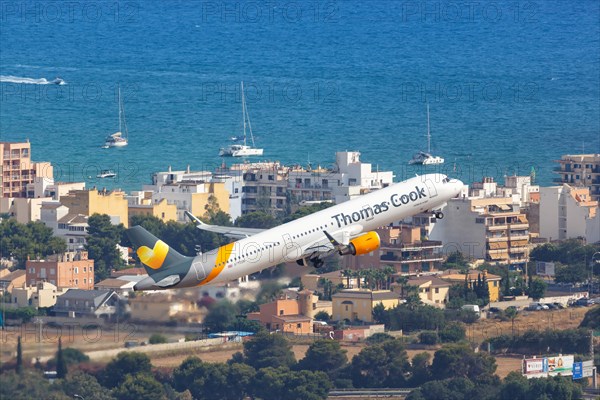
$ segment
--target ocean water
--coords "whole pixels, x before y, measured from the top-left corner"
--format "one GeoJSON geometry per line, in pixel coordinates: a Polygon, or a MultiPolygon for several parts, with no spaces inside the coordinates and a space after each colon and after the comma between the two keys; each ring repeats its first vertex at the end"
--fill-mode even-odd
{"type": "Polygon", "coordinates": [[[57,180],[134,190],[149,182],[151,173],[169,168],[211,169],[222,163],[218,150],[232,137],[242,133],[239,81],[245,81],[246,98],[257,146],[265,148],[265,156],[253,160],[278,160],[285,163],[332,166],[335,151],[356,150],[379,170],[394,170],[398,180],[422,171],[406,164],[415,151],[426,148],[426,104],[430,107],[432,152],[447,159],[443,166],[431,167],[470,182],[489,175],[499,179],[506,174],[529,174],[533,166],[538,184],[549,185],[553,179],[554,160],[567,153],[600,153],[600,3],[595,0],[570,1],[556,0],[477,2],[446,1],[222,1],[112,2],[0,1],[0,136],[3,141],[31,140],[33,160],[53,162],[57,180]],[[105,137],[118,129],[117,85],[121,85],[130,143],[125,149],[101,149],[105,137]],[[115,181],[95,179],[98,170],[111,168],[119,174],[115,181]],[[61,86],[47,83],[59,75],[67,84],[61,86]]]}

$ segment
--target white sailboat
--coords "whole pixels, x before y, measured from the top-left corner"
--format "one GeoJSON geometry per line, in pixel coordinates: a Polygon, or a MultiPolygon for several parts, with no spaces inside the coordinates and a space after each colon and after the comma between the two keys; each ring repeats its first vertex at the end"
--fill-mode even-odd
{"type": "Polygon", "coordinates": [[[253,147],[255,146],[250,119],[246,106],[243,82],[241,82],[241,94],[243,117],[243,137],[232,137],[233,141],[243,140],[243,144],[232,144],[226,147],[220,149],[219,156],[237,157],[254,156],[263,156],[263,149],[253,147]],[[249,131],[252,146],[247,145],[247,129],[249,131]]]}
{"type": "Polygon", "coordinates": [[[409,164],[426,165],[443,164],[445,160],[441,157],[431,155],[431,140],[430,129],[429,110],[429,106],[427,103],[427,152],[421,151],[417,152],[409,162],[409,164]]]}
{"type": "Polygon", "coordinates": [[[106,137],[105,142],[103,148],[118,147],[123,147],[128,145],[128,132],[127,128],[123,103],[121,98],[120,85],[118,88],[119,120],[119,130],[116,132],[106,137]],[[125,132],[122,132],[123,128],[125,132]]]}

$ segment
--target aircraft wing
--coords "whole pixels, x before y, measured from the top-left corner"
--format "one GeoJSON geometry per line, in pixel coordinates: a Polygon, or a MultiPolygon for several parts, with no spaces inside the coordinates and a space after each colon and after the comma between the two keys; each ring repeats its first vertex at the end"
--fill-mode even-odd
{"type": "Polygon", "coordinates": [[[317,255],[326,256],[335,251],[340,251],[341,249],[345,249],[346,245],[349,243],[351,236],[355,235],[362,230],[362,226],[360,229],[354,229],[354,231],[346,230],[340,230],[330,234],[325,230],[323,238],[303,248],[303,256],[311,256],[317,255]]]}
{"type": "Polygon", "coordinates": [[[245,228],[213,225],[206,224],[189,212],[185,210],[185,215],[193,222],[195,223],[197,228],[203,230],[221,234],[225,236],[237,239],[242,238],[248,237],[261,232],[265,231],[266,229],[249,228],[245,228]]]}

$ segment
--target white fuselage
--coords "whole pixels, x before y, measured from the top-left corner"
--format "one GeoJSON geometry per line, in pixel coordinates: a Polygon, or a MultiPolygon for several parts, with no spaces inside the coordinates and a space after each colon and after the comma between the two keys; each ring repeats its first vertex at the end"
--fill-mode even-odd
{"type": "Polygon", "coordinates": [[[320,249],[323,254],[334,249],[324,233],[325,230],[338,241],[345,244],[351,239],[380,227],[422,212],[439,209],[450,199],[458,195],[464,184],[457,180],[450,180],[443,174],[428,174],[418,176],[301,218],[210,251],[195,258],[191,270],[176,287],[183,287],[226,282],[284,262],[290,262],[310,256],[320,249]],[[208,275],[210,279],[202,279],[208,275]]]}

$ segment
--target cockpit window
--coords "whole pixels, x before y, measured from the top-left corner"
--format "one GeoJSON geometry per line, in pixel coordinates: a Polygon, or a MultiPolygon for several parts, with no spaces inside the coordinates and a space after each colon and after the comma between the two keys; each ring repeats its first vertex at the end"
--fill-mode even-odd
{"type": "Polygon", "coordinates": [[[451,181],[450,180],[448,177],[445,177],[442,181],[443,183],[447,183],[451,181]]]}

